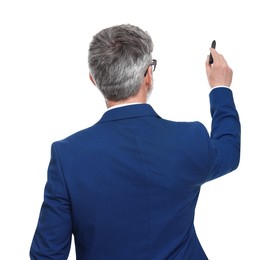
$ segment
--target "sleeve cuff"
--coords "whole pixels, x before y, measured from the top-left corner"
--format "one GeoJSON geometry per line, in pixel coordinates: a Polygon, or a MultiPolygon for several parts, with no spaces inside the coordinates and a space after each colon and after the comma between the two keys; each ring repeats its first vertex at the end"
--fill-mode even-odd
{"type": "Polygon", "coordinates": [[[229,86],[221,85],[220,86],[216,86],[211,89],[210,92],[215,89],[220,88],[225,88],[230,89],[230,87],[229,86]]]}

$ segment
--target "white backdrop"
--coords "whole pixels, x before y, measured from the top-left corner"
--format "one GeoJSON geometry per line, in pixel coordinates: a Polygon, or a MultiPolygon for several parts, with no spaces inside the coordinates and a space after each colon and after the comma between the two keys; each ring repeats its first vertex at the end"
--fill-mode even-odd
{"type": "MultiPolygon", "coordinates": [[[[1,205],[0,224],[2,240],[0,254],[0,259],[29,259],[28,252],[37,222],[43,194],[49,160],[51,143],[83,128],[90,126],[100,119],[106,108],[101,94],[91,84],[88,77],[87,54],[88,46],[94,34],[105,27],[125,23],[134,24],[149,32],[153,39],[155,46],[153,56],[158,60],[153,93],[149,102],[162,117],[172,120],[183,121],[202,121],[210,130],[209,98],[209,88],[206,78],[204,63],[212,40],[217,39],[217,50],[224,55],[234,72],[232,87],[236,104],[240,114],[242,127],[242,149],[240,166],[235,172],[204,185],[201,192],[196,212],[196,230],[204,249],[211,260],[272,260],[271,241],[272,224],[271,203],[272,194],[271,183],[271,82],[272,39],[271,34],[272,17],[269,0],[249,1],[231,0],[227,1],[195,0],[188,1],[172,0],[168,1],[146,0],[129,1],[125,0],[74,1],[64,0],[8,0],[0,0],[0,136],[1,140],[0,151],[0,201],[1,205]]],[[[75,255],[73,245],[69,260],[75,259],[75,255]]]]}

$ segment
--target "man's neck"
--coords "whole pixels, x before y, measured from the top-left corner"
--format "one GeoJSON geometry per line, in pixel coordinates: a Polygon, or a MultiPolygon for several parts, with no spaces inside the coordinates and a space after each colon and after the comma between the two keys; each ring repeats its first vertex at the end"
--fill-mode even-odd
{"type": "Polygon", "coordinates": [[[106,100],[106,105],[108,109],[115,106],[126,105],[137,103],[147,103],[148,96],[148,92],[150,88],[144,82],[140,87],[140,88],[137,94],[136,95],[123,100],[115,101],[110,100],[106,100]]]}

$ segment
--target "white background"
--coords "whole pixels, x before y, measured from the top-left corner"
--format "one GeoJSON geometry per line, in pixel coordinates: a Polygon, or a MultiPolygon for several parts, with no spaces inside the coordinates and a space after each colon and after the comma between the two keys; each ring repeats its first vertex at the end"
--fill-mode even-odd
{"type": "MultiPolygon", "coordinates": [[[[29,249],[37,222],[43,194],[49,160],[51,143],[97,122],[105,111],[104,100],[96,88],[91,85],[88,77],[87,54],[88,46],[94,34],[106,27],[123,23],[134,24],[149,32],[155,44],[153,56],[158,60],[153,93],[149,102],[162,117],[177,121],[202,121],[210,130],[209,98],[209,88],[206,78],[204,63],[212,40],[217,39],[217,50],[224,55],[234,72],[232,87],[242,126],[242,145],[240,166],[235,172],[206,184],[202,188],[196,212],[196,230],[204,249],[211,260],[272,260],[271,241],[272,223],[271,154],[271,111],[272,41],[271,32],[272,18],[270,1],[244,1],[234,0],[214,1],[192,0],[188,1],[174,0],[165,1],[145,0],[130,1],[126,0],[73,1],[65,0],[1,0],[0,5],[0,151],[0,201],[1,205],[0,226],[2,240],[0,252],[0,259],[29,259],[29,249]]],[[[75,259],[75,253],[72,245],[70,260],[75,259]]]]}

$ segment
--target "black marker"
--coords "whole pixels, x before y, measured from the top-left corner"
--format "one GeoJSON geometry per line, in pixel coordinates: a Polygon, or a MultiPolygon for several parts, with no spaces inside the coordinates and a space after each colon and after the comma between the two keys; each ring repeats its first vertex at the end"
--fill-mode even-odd
{"type": "MultiPolygon", "coordinates": [[[[211,48],[215,49],[216,47],[216,41],[214,40],[211,45],[211,48]]],[[[213,58],[211,53],[210,52],[209,63],[212,64],[213,62],[213,58]]]]}

